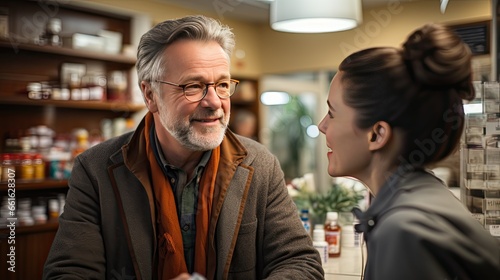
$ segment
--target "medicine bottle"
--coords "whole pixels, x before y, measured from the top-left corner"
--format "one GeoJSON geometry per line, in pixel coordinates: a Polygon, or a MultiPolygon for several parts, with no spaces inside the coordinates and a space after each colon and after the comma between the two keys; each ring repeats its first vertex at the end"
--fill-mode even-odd
{"type": "Polygon", "coordinates": [[[329,257],[339,257],[341,253],[341,227],[338,223],[338,212],[327,212],[327,215],[324,227],[325,233],[325,239],[328,244],[328,253],[329,257]]]}
{"type": "Polygon", "coordinates": [[[49,219],[52,220],[57,219],[59,216],[60,209],[59,208],[59,201],[56,199],[49,199],[48,204],[49,219]]]}
{"type": "Polygon", "coordinates": [[[107,100],[112,101],[125,101],[127,98],[126,93],[127,95],[127,77],[125,73],[126,72],[118,71],[115,71],[111,72],[108,79],[107,80],[107,100]]]}
{"type": "Polygon", "coordinates": [[[311,225],[309,217],[309,210],[307,209],[302,209],[301,211],[300,218],[304,227],[306,231],[310,236],[311,233],[311,225]]]}
{"type": "Polygon", "coordinates": [[[15,171],[13,163],[11,156],[11,154],[1,154],[1,172],[1,181],[3,182],[7,182],[9,178],[10,177],[14,178],[15,172],[15,171]]]}
{"type": "Polygon", "coordinates": [[[21,179],[26,180],[32,180],[34,177],[34,168],[31,154],[24,154],[22,155],[21,168],[21,179]]]}
{"type": "Polygon", "coordinates": [[[42,156],[41,154],[35,154],[33,158],[34,178],[34,179],[38,180],[42,180],[45,179],[45,165],[43,161],[42,156]]]}
{"type": "Polygon", "coordinates": [[[329,255],[328,252],[328,244],[325,240],[325,232],[323,228],[323,226],[324,225],[318,224],[314,226],[313,235],[313,246],[318,250],[323,265],[327,263],[329,255]]]}

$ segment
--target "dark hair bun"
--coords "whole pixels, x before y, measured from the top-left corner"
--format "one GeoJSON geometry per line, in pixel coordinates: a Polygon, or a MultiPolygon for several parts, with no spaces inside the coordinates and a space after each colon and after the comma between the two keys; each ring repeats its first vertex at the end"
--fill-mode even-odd
{"type": "Polygon", "coordinates": [[[410,35],[403,46],[403,57],[407,62],[411,74],[414,78],[416,83],[421,85],[439,88],[454,88],[462,99],[466,99],[470,100],[473,96],[471,85],[472,70],[471,69],[471,52],[467,45],[452,31],[446,27],[438,24],[427,24],[410,35]]]}

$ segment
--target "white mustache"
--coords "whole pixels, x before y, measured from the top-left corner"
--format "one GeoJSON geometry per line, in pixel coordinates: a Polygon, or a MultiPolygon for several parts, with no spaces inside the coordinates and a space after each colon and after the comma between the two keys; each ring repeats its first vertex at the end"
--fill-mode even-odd
{"type": "Polygon", "coordinates": [[[190,119],[191,121],[197,119],[195,120],[204,119],[219,119],[224,117],[224,113],[221,111],[216,111],[216,112],[211,114],[193,115],[190,119]]]}

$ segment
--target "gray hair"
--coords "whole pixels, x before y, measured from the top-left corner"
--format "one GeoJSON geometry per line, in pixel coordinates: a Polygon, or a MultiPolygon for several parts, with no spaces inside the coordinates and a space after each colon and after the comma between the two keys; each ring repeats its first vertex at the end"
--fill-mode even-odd
{"type": "MultiPolygon", "coordinates": [[[[234,35],[228,26],[222,24],[217,20],[201,15],[187,16],[179,19],[167,20],[158,24],[142,36],[138,46],[137,61],[136,65],[138,76],[139,86],[142,81],[146,81],[150,82],[160,78],[164,71],[165,63],[162,54],[165,48],[176,41],[183,39],[206,41],[215,41],[221,46],[230,60],[232,51],[235,45],[234,35]]],[[[153,83],[152,88],[157,92],[158,90],[157,85],[153,83]]]]}

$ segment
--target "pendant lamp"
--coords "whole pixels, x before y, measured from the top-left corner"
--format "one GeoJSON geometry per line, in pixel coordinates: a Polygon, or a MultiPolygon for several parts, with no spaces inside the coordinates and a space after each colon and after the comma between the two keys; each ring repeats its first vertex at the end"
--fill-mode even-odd
{"type": "Polygon", "coordinates": [[[271,28],[277,31],[297,33],[319,33],[343,31],[355,28],[362,22],[362,9],[361,0],[275,0],[271,2],[270,11],[271,28]]]}

